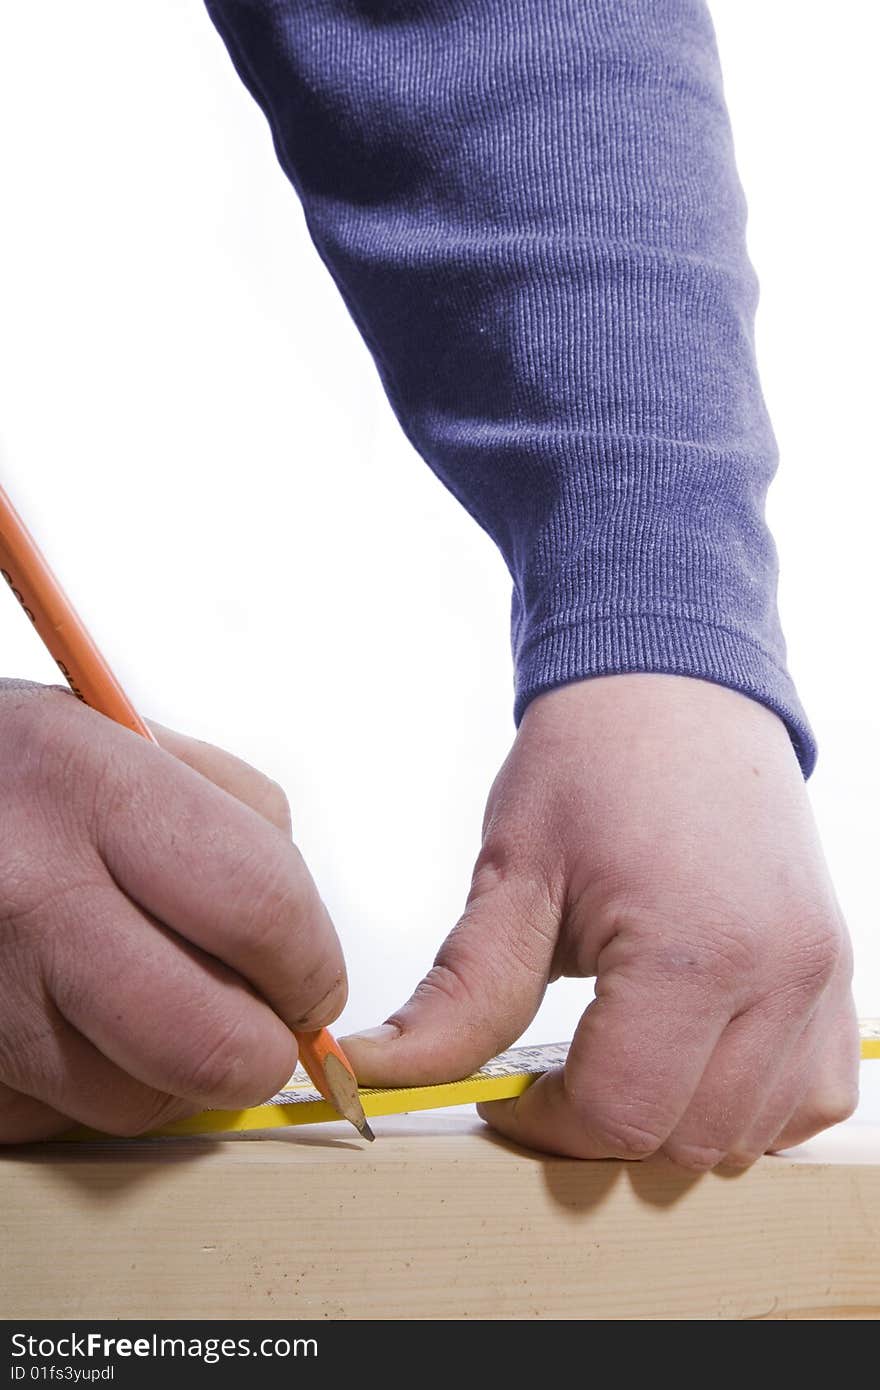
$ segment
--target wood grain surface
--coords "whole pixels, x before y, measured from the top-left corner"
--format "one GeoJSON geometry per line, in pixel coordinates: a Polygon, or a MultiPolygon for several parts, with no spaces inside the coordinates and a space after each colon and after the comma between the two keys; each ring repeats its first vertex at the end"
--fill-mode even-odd
{"type": "Polygon", "coordinates": [[[696,1178],[662,1160],[588,1163],[536,1155],[497,1140],[471,1115],[425,1115],[377,1120],[377,1143],[367,1146],[340,1124],[227,1141],[185,1139],[32,1146],[0,1152],[0,1316],[7,1318],[629,1319],[872,1318],[880,1316],[880,1129],[844,1125],[788,1156],[765,1158],[745,1174],[714,1173],[696,1178]]]}

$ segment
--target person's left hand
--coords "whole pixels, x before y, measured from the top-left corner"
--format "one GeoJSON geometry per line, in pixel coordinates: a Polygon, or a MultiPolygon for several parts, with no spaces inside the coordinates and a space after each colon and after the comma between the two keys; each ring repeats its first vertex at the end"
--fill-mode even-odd
{"type": "Polygon", "coordinates": [[[489,794],[483,837],[465,912],[412,997],[380,1030],[342,1040],[360,1080],[367,1085],[431,1084],[465,1076],[516,1040],[533,1019],[549,981],[561,975],[597,976],[596,995],[577,1028],[565,1068],[544,1075],[518,1099],[480,1106],[480,1113],[501,1132],[532,1146],[581,1157],[641,1158],[659,1150],[692,1170],[726,1162],[745,1167],[765,1151],[795,1144],[852,1113],[857,1093],[858,1039],[850,988],[851,948],[823,858],[803,780],[784,723],[763,705],[718,685],[685,677],[641,674],[591,678],[539,696],[527,708],[514,745],[489,794]]]}

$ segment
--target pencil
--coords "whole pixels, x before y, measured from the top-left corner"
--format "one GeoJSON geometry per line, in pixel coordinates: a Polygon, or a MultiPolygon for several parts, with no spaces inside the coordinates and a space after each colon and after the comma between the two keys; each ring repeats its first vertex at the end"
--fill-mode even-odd
{"type": "MultiPolygon", "coordinates": [[[[94,710],[152,742],[159,743],[138,714],[64,592],[4,490],[0,486],[0,573],[12,590],[76,697],[94,710]]],[[[295,1032],[300,1058],[315,1087],[368,1141],[374,1138],[361,1104],[355,1075],[342,1049],[326,1028],[317,1031],[295,1032]]]]}

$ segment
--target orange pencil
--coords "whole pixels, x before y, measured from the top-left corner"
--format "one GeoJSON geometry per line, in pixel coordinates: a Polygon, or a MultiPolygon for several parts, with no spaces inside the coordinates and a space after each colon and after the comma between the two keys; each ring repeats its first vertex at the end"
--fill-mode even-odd
{"type": "MultiPolygon", "coordinates": [[[[0,486],[0,573],[9,585],[75,695],[93,709],[154,743],[158,741],[138,714],[60,586],[4,490],[0,486]]],[[[374,1139],[359,1098],[356,1078],[343,1052],[327,1029],[295,1033],[301,1060],[316,1088],[366,1139],[374,1139]]]]}

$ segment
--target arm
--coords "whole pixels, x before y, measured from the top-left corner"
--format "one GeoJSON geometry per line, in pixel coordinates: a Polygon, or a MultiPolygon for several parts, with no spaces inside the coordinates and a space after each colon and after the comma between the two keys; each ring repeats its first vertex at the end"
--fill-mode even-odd
{"type": "Polygon", "coordinates": [[[372,351],[391,402],[413,446],[499,545],[513,577],[512,634],[516,674],[515,722],[536,694],[577,678],[624,671],[674,672],[717,681],[762,701],[784,718],[805,774],[816,757],[812,736],[789,677],[775,603],[776,558],[762,510],[777,456],[755,369],[751,328],[757,287],[744,247],[745,208],[736,173],[710,22],[703,1],[433,0],[423,4],[209,0],[208,6],[245,81],[268,115],[279,158],[300,194],[312,236],[372,351]]]}
{"type": "Polygon", "coordinates": [[[803,784],[816,759],[813,738],[788,673],[776,609],[776,556],[762,513],[776,453],[756,374],[752,337],[756,285],[744,249],[744,214],[709,17],[702,0],[373,0],[207,0],[241,75],[268,114],[280,160],[299,191],[313,238],[372,350],[391,402],[413,445],[501,548],[512,575],[516,740],[491,792],[466,910],[411,999],[377,1033],[346,1041],[362,1080],[374,1084],[438,1081],[467,1072],[516,1038],[533,1017],[548,982],[562,973],[597,977],[596,1000],[585,1010],[565,1069],[538,1082],[519,1101],[485,1108],[486,1119],[520,1140],[578,1155],[640,1157],[659,1149],[692,1168],[752,1161],[761,1151],[803,1138],[851,1111],[858,1059],[846,931],[824,865],[803,784]]]}

